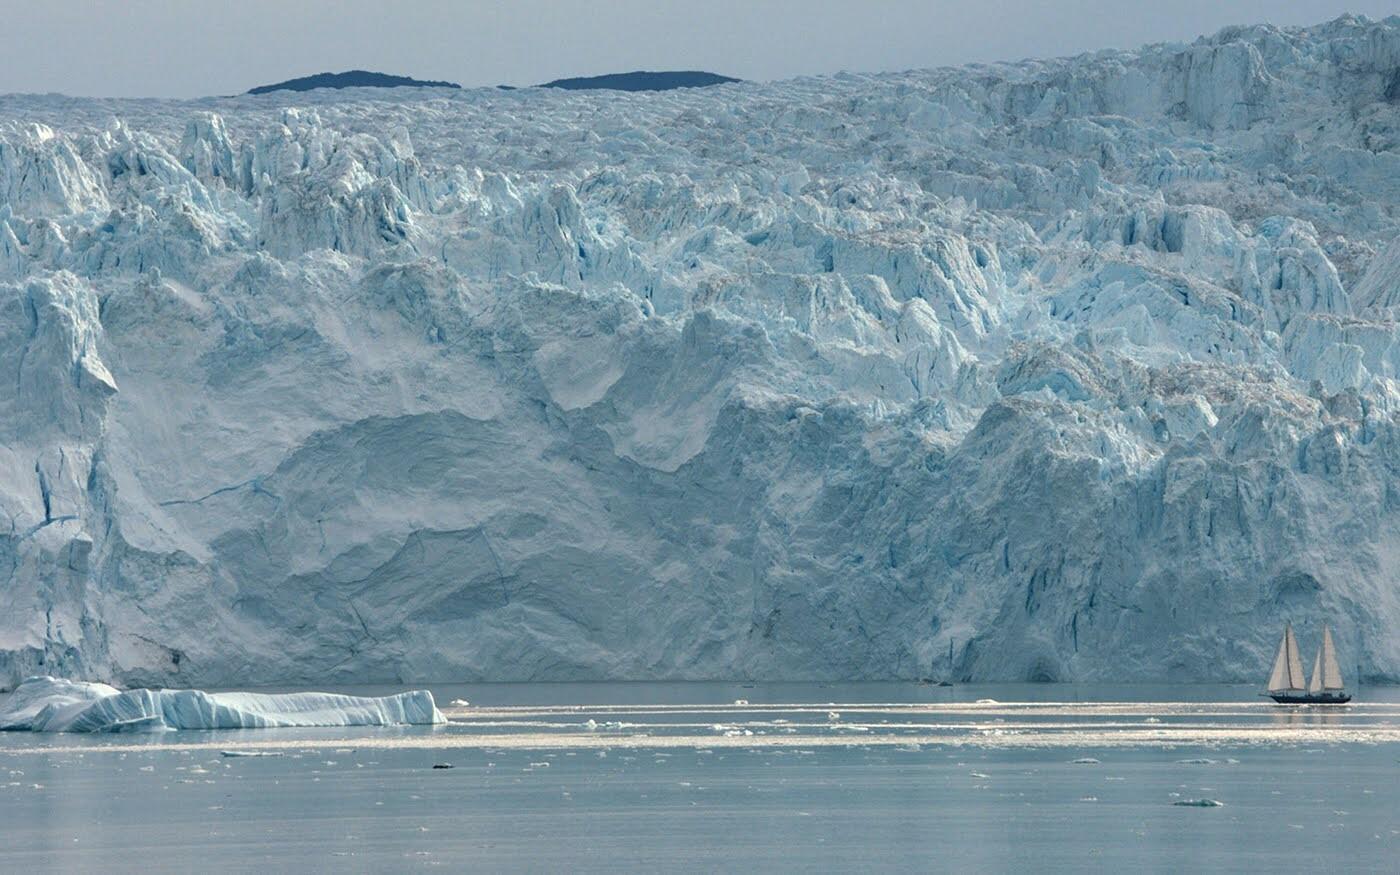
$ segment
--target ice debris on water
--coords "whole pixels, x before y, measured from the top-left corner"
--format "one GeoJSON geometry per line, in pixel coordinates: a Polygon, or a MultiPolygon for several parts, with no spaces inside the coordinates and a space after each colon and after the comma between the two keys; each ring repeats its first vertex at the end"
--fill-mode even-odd
{"type": "Polygon", "coordinates": [[[1223,807],[1225,803],[1209,798],[1201,798],[1197,799],[1183,799],[1172,802],[1172,805],[1182,807],[1193,807],[1206,808],[1223,807]]]}

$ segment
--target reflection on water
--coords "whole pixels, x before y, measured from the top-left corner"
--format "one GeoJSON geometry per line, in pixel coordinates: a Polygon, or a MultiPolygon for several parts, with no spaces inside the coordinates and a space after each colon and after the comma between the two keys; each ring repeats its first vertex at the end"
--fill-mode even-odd
{"type": "Polygon", "coordinates": [[[1280,706],[1270,712],[1271,723],[1276,726],[1282,728],[1313,727],[1340,727],[1348,717],[1361,716],[1356,714],[1350,714],[1345,710],[1348,706],[1325,705],[1319,706],[1280,706]]]}
{"type": "MultiPolygon", "coordinates": [[[[363,747],[560,749],[843,746],[856,737],[866,746],[941,745],[964,747],[1170,747],[1180,745],[1241,744],[1400,743],[1400,691],[1381,687],[1347,705],[1280,705],[1257,695],[1242,698],[1238,687],[1070,687],[1033,685],[932,688],[909,684],[737,684],[589,684],[527,685],[436,687],[434,693],[450,723],[444,727],[420,727],[189,732],[140,736],[46,735],[0,737],[0,749],[127,752],[154,748],[193,749],[212,744],[252,751],[314,747],[327,738],[353,738],[363,747]],[[1151,698],[1177,692],[1179,699],[1151,698]]],[[[392,689],[364,687],[339,690],[361,695],[381,695],[392,689]]]]}
{"type": "MultiPolygon", "coordinates": [[[[843,702],[877,702],[971,704],[987,698],[1007,702],[1103,703],[1160,702],[1187,703],[1241,703],[1273,705],[1255,685],[1221,684],[960,684],[948,687],[909,682],[817,683],[811,682],[639,682],[426,684],[441,705],[459,698],[482,706],[539,705],[705,704],[728,705],[739,699],[765,704],[843,702]]],[[[1400,704],[1400,687],[1363,687],[1355,691],[1354,705],[1382,703],[1400,704]]],[[[327,691],[359,695],[386,695],[405,690],[403,685],[318,686],[327,691]]],[[[295,692],[305,687],[273,687],[263,692],[295,692]]]]}
{"type": "Polygon", "coordinates": [[[1331,869],[1339,847],[1353,870],[1390,871],[1400,847],[1400,690],[1370,689],[1349,706],[1276,706],[1249,688],[1019,686],[943,688],[902,685],[585,684],[434,687],[451,723],[437,728],[251,730],[110,737],[0,734],[0,871],[121,869],[180,871],[200,867],[399,871],[424,865],[493,870],[780,870],[1139,871],[1331,869]]]}

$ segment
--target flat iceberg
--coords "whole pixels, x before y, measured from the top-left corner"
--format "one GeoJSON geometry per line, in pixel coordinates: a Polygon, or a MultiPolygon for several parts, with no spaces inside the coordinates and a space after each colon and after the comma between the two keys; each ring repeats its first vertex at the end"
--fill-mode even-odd
{"type": "Polygon", "coordinates": [[[198,690],[117,689],[102,683],[79,682],[50,677],[32,677],[21,683],[0,708],[0,730],[48,732],[111,732],[263,728],[425,725],[446,723],[429,690],[416,690],[383,697],[361,697],[319,692],[268,694],[238,692],[210,693],[198,690]]]}

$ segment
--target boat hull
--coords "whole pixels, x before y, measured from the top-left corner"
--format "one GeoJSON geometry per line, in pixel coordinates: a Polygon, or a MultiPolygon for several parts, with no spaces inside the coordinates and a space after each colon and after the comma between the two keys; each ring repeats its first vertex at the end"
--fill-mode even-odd
{"type": "Polygon", "coordinates": [[[1314,694],[1293,694],[1283,693],[1277,694],[1269,693],[1269,697],[1277,703],[1284,704],[1346,704],[1352,699],[1348,693],[1329,693],[1325,692],[1314,694]]]}

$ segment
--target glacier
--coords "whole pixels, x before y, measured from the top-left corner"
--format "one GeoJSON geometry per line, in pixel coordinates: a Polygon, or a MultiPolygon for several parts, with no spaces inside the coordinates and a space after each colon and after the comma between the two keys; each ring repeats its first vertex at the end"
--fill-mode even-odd
{"type": "Polygon", "coordinates": [[[1193,41],[1056,59],[635,94],[534,89],[358,89],[179,101],[0,96],[0,688],[41,673],[147,687],[650,678],[1263,681],[1279,628],[1290,618],[1307,644],[1330,621],[1347,671],[1367,681],[1400,680],[1400,20],[1345,17],[1309,28],[1239,26],[1193,41]]]}
{"type": "Polygon", "coordinates": [[[39,676],[26,679],[0,703],[0,731],[69,732],[101,732],[116,733],[182,730],[413,725],[432,725],[446,723],[429,691],[419,690],[381,697],[365,697],[313,692],[270,694],[238,692],[210,693],[198,690],[137,689],[121,691],[105,684],[39,676]]]}

